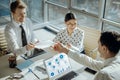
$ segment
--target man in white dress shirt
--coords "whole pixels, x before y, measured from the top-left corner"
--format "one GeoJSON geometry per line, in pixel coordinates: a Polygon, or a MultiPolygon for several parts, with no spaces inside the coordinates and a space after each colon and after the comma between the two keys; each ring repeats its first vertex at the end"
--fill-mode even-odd
{"type": "Polygon", "coordinates": [[[98,72],[95,77],[94,80],[120,80],[120,56],[117,56],[118,52],[119,54],[120,46],[120,34],[116,32],[112,32],[108,31],[109,32],[105,32],[101,33],[100,40],[99,38],[98,45],[98,50],[100,53],[100,57],[104,58],[104,61],[98,61],[91,58],[83,54],[76,54],[76,52],[71,51],[64,47],[59,43],[58,43],[54,45],[54,49],[57,51],[66,53],[67,54],[75,60],[80,63],[89,67],[90,68],[94,69],[94,70],[98,71],[98,72]]]}
{"type": "Polygon", "coordinates": [[[35,38],[31,28],[33,27],[31,21],[27,19],[26,18],[26,9],[27,7],[25,3],[23,2],[21,1],[23,0],[17,0],[13,2],[12,2],[10,6],[10,8],[12,15],[12,21],[8,24],[7,25],[5,29],[5,35],[8,45],[8,50],[13,53],[17,55],[22,54],[26,54],[27,52],[27,55],[31,55],[32,51],[33,52],[35,45],[32,43],[34,43],[38,40],[36,39],[35,38]],[[22,45],[23,44],[21,32],[22,32],[22,30],[20,26],[22,26],[25,33],[24,37],[26,40],[26,44],[22,45]]]}

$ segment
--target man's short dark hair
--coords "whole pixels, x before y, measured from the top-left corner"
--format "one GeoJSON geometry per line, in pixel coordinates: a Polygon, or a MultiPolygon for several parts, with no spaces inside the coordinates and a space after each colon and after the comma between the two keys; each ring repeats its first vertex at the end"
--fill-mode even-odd
{"type": "Polygon", "coordinates": [[[13,2],[12,2],[10,6],[10,9],[12,13],[15,13],[15,11],[17,8],[22,9],[27,8],[26,4],[21,0],[17,0],[13,2]]]}
{"type": "Polygon", "coordinates": [[[101,33],[100,40],[101,44],[106,46],[109,50],[110,51],[113,53],[117,54],[119,52],[120,46],[120,34],[116,32],[112,31],[109,31],[101,33]]]}

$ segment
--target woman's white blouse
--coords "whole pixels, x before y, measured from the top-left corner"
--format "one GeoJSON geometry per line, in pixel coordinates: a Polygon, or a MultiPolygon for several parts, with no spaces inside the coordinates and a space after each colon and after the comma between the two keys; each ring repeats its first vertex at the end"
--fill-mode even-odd
{"type": "Polygon", "coordinates": [[[79,50],[79,52],[83,51],[84,47],[83,45],[84,35],[84,31],[78,28],[75,28],[72,34],[70,35],[72,36],[68,35],[67,29],[65,29],[59,32],[55,38],[53,40],[54,42],[58,42],[58,41],[63,44],[65,45],[69,44],[68,43],[72,45],[72,47],[70,48],[79,50]],[[75,47],[76,47],[76,48],[75,49],[75,47]]]}

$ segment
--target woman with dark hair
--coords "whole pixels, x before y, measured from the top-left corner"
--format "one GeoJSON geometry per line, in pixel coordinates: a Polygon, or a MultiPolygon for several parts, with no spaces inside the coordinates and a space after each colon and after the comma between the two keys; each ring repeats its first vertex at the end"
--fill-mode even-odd
{"type": "Polygon", "coordinates": [[[83,44],[84,36],[84,31],[78,28],[77,25],[77,21],[76,17],[74,13],[70,12],[71,13],[68,13],[65,15],[65,19],[64,19],[66,26],[66,28],[58,33],[57,36],[52,40],[55,42],[59,42],[66,46],[67,47],[73,50],[78,51],[82,53],[84,53],[84,48],[83,44]]]}

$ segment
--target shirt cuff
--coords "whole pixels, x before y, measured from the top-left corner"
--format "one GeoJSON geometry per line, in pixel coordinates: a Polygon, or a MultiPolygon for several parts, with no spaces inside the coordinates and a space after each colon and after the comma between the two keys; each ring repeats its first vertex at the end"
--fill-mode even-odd
{"type": "Polygon", "coordinates": [[[71,49],[69,49],[68,54],[69,55],[71,55],[76,52],[77,51],[75,51],[71,49]]]}
{"type": "Polygon", "coordinates": [[[71,48],[69,48],[79,53],[80,53],[84,50],[81,46],[81,48],[76,47],[72,45],[71,44],[71,48]]]}

